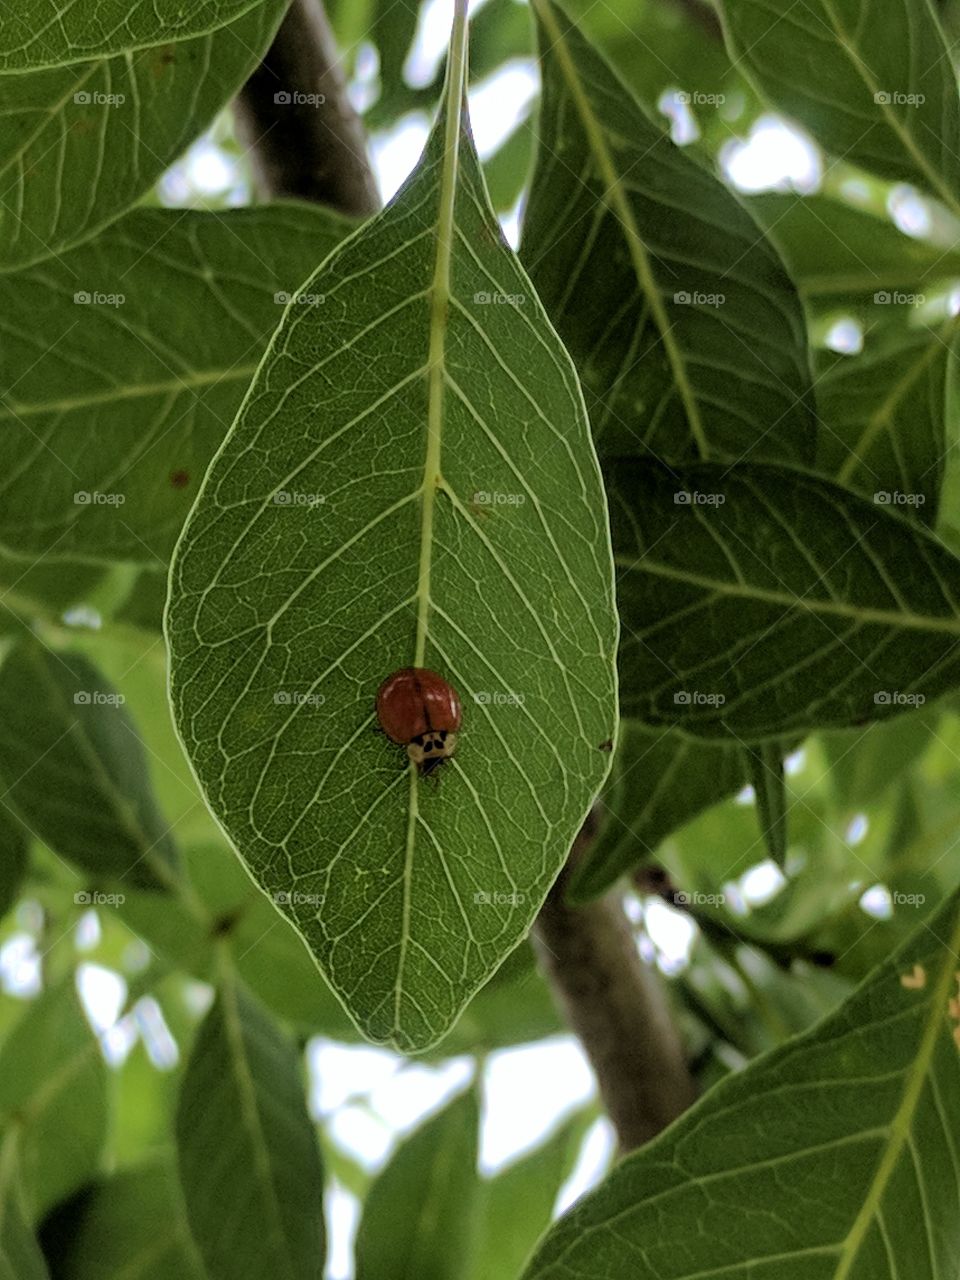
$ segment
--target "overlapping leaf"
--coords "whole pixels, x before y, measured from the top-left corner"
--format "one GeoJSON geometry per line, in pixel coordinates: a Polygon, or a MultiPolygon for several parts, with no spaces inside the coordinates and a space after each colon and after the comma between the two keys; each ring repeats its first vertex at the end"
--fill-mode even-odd
{"type": "Polygon", "coordinates": [[[6,655],[0,668],[0,780],[5,802],[34,834],[89,873],[97,883],[103,878],[126,878],[129,884],[153,888],[170,884],[173,876],[174,843],[151,793],[144,753],[136,729],[123,707],[121,696],[92,664],[77,654],[55,654],[35,643],[21,643],[6,655]]]}
{"type": "Polygon", "coordinates": [[[810,405],[804,321],[798,297],[777,254],[732,193],[648,119],[610,69],[548,0],[535,5],[541,21],[543,92],[539,124],[540,146],[524,221],[522,258],[578,368],[599,449],[606,454],[650,451],[664,458],[770,456],[812,461],[816,435],[810,405]]]}
{"type": "Polygon", "coordinates": [[[929,292],[932,284],[960,277],[960,254],[955,246],[945,247],[905,234],[890,220],[823,195],[787,195],[770,193],[749,198],[747,208],[779,247],[792,277],[803,294],[812,299],[847,297],[886,291],[900,291],[912,294],[929,292]]]}
{"type": "Polygon", "coordinates": [[[947,390],[951,364],[955,357],[956,337],[952,323],[941,330],[924,329],[902,337],[899,341],[870,343],[862,354],[853,358],[824,353],[817,383],[818,404],[823,425],[818,438],[818,467],[858,491],[909,516],[931,525],[936,521],[947,454],[947,390]]]}
{"type": "Polygon", "coordinates": [[[88,1188],[83,1195],[45,1229],[45,1247],[54,1253],[62,1273],[72,1280],[105,1280],[122,1277],[126,1280],[208,1280],[184,1218],[184,1209],[173,1171],[164,1164],[151,1164],[122,1170],[88,1188]]]}
{"type": "Polygon", "coordinates": [[[472,1090],[455,1099],[403,1143],[373,1185],[366,1200],[356,1242],[357,1280],[458,1280],[468,1274],[480,1189],[476,1168],[479,1118],[476,1094],[472,1090]]]}
{"type": "MultiPolygon", "coordinates": [[[[0,75],[0,271],[51,258],[117,218],[144,195],[162,173],[231,97],[262,56],[282,15],[285,0],[262,0],[221,30],[176,43],[177,35],[159,36],[152,46],[83,61],[20,75],[0,75]]],[[[74,277],[73,289],[116,293],[124,289],[74,277]]],[[[136,6],[130,15],[150,14],[154,6],[136,6]]],[[[74,3],[64,11],[66,15],[82,7],[74,3]]]]}
{"type": "Polygon", "coordinates": [[[224,436],[282,312],[283,302],[349,228],[344,220],[318,209],[291,204],[222,214],[145,210],[130,215],[88,244],[50,263],[0,278],[0,366],[7,391],[0,409],[0,542],[19,551],[141,561],[155,568],[168,557],[208,463],[224,436]]]}
{"type": "Polygon", "coordinates": [[[722,10],[729,51],[765,97],[807,126],[820,143],[837,155],[888,178],[912,181],[957,209],[960,189],[960,108],[952,59],[929,0],[785,0],[723,0],[722,10]]]}
{"type": "Polygon", "coordinates": [[[958,685],[960,674],[960,562],[923,529],[894,514],[888,505],[870,502],[805,470],[751,463],[728,468],[706,464],[677,469],[624,458],[610,467],[615,495],[611,510],[624,635],[621,647],[621,699],[625,712],[653,725],[668,725],[711,737],[732,734],[749,741],[825,727],[844,727],[901,713],[958,685]]]}
{"type": "Polygon", "coordinates": [[[604,1183],[555,1225],[525,1274],[525,1280],[572,1280],[601,1275],[628,1275],[634,1280],[703,1280],[749,1276],[764,1280],[894,1280],[898,1277],[949,1277],[960,1268],[960,1169],[955,1138],[960,1124],[960,1056],[956,1035],[957,954],[960,944],[956,896],[931,920],[920,925],[900,952],[882,965],[834,1015],[722,1083],[656,1141],[620,1163],[604,1183]]]}
{"type": "Polygon", "coordinates": [[[50,988],[25,1009],[0,1051],[0,1132],[16,1130],[20,1173],[27,1215],[37,1220],[56,1203],[74,1192],[94,1174],[107,1129],[107,1070],[98,1043],[84,1015],[71,979],[50,988]]]}
{"type": "Polygon", "coordinates": [[[18,1134],[9,1130],[0,1144],[0,1280],[49,1280],[49,1274],[37,1241],[25,1214],[18,1177],[18,1134]]]}
{"type": "Polygon", "coordinates": [[[289,309],[226,443],[213,464],[173,560],[167,632],[172,654],[172,695],[178,727],[210,804],[258,881],[303,934],[335,989],[368,1036],[423,1049],[445,1032],[469,998],[524,935],[603,778],[616,719],[612,659],[615,643],[604,501],[575,374],[490,212],[468,130],[456,131],[458,97],[453,93],[417,170],[390,207],[347,241],[303,288],[326,298],[324,307],[289,309]],[[413,664],[437,668],[458,688],[465,706],[461,748],[436,788],[417,778],[398,749],[373,732],[375,690],[390,671],[413,664]]]}
{"type": "Polygon", "coordinates": [[[273,1022],[231,975],[222,980],[215,1003],[199,1031],[181,1087],[176,1126],[180,1175],[189,1221],[211,1280],[318,1280],[324,1272],[323,1174],[316,1139],[306,1108],[297,1055],[273,1022]]]}
{"type": "Polygon", "coordinates": [[[598,803],[600,830],[571,877],[567,897],[576,901],[589,899],[605,891],[622,875],[653,856],[663,839],[703,810],[739,790],[748,780],[747,766],[739,745],[699,741],[667,728],[651,728],[635,720],[626,718],[621,725],[620,738],[610,776],[598,803]]]}

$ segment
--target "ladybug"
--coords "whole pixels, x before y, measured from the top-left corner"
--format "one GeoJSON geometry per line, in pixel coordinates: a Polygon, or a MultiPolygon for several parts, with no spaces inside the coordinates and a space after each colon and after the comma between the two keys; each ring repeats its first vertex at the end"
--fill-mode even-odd
{"type": "Polygon", "coordinates": [[[422,775],[429,775],[454,753],[461,721],[461,706],[459,696],[449,683],[431,669],[413,667],[398,670],[383,681],[376,695],[376,712],[382,730],[391,741],[406,746],[408,756],[422,775]]]}

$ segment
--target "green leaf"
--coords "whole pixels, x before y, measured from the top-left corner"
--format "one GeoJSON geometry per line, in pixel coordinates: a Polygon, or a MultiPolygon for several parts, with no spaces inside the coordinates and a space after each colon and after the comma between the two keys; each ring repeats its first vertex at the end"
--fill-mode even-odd
{"type": "Polygon", "coordinates": [[[616,731],[613,652],[616,642],[604,499],[574,372],[487,205],[475,150],[459,111],[462,59],[457,56],[449,97],[420,164],[391,206],[343,243],[302,289],[326,297],[325,306],[288,309],[232,430],[209,472],[175,554],[167,619],[173,705],[179,732],[209,804],[256,879],[299,930],[353,1018],[368,1037],[418,1051],[435,1042],[527,930],[610,765],[602,746],[616,731]],[[466,709],[460,747],[437,787],[419,778],[401,750],[373,731],[376,688],[393,670],[412,665],[437,669],[458,689],[466,709]]]}
{"type": "Polygon", "coordinates": [[[5,801],[37,837],[96,878],[129,878],[130,884],[156,888],[173,883],[175,850],[170,832],[152,797],[144,752],[135,726],[122,705],[122,697],[86,658],[70,653],[55,653],[35,642],[16,645],[0,666],[0,769],[5,801]]]}
{"type": "Polygon", "coordinates": [[[401,1144],[368,1192],[357,1236],[355,1253],[357,1280],[463,1280],[468,1270],[481,1189],[476,1168],[479,1118],[476,1093],[471,1089],[448,1105],[401,1144]]]}
{"type": "Polygon", "coordinates": [[[848,727],[901,713],[954,687],[960,680],[960,614],[960,563],[934,537],[881,504],[871,503],[810,472],[783,466],[703,464],[671,469],[629,457],[610,465],[616,498],[611,513],[624,635],[620,655],[623,712],[652,725],[667,725],[708,737],[736,735],[747,742],[786,736],[818,727],[848,727]]]}
{"type": "Polygon", "coordinates": [[[892,221],[826,196],[767,193],[749,198],[746,207],[777,245],[795,282],[805,296],[820,299],[898,290],[913,294],[928,292],[933,284],[960,276],[960,254],[955,247],[945,248],[903,233],[892,221]]]}
{"type": "Polygon", "coordinates": [[[543,86],[539,152],[524,220],[521,256],[581,375],[596,439],[603,454],[651,452],[663,457],[768,455],[812,462],[816,427],[808,401],[809,381],[804,320],[799,300],[776,252],[731,192],[651,123],[610,69],[548,0],[539,0],[543,86]]]}
{"type": "Polygon", "coordinates": [[[929,0],[884,0],[882,7],[862,0],[807,0],[800,6],[789,0],[721,0],[728,49],[758,91],[786,113],[799,119],[830,152],[885,177],[915,182],[957,210],[960,179],[960,107],[950,54],[929,0]]]}
{"type": "Polygon", "coordinates": [[[892,1280],[897,1276],[953,1277],[960,1266],[956,1137],[960,1123],[960,1063],[953,1010],[960,931],[956,895],[828,1019],[719,1084],[656,1141],[621,1162],[601,1187],[586,1197],[553,1228],[525,1275],[525,1280],[566,1280],[575,1276],[628,1275],[634,1280],[691,1280],[695,1277],[775,1277],[779,1280],[892,1280]]]}
{"type": "Polygon", "coordinates": [[[787,805],[781,744],[776,741],[760,743],[756,748],[749,747],[745,749],[756,799],[757,813],[762,835],[770,856],[777,865],[783,867],[786,857],[788,836],[787,805]]]}
{"type": "Polygon", "coordinates": [[[208,1280],[185,1219],[185,1210],[173,1171],[164,1164],[152,1164],[121,1171],[87,1189],[79,1199],[68,1206],[62,1219],[45,1226],[44,1241],[49,1254],[54,1249],[58,1267],[57,1275],[80,1280],[208,1280]]]}
{"type": "Polygon", "coordinates": [[[495,1277],[511,1278],[518,1275],[542,1233],[549,1226],[560,1187],[573,1170],[590,1116],[580,1113],[568,1120],[539,1147],[515,1161],[487,1181],[481,1183],[479,1212],[471,1267],[467,1273],[471,1280],[491,1280],[495,1277]]]}
{"type": "Polygon", "coordinates": [[[106,1068],[97,1041],[82,1011],[72,979],[48,990],[27,1007],[5,1040],[0,1051],[0,1125],[7,1135],[17,1130],[21,1175],[29,1217],[36,1219],[88,1180],[95,1172],[106,1133],[108,1116],[106,1068]]]}
{"type": "Polygon", "coordinates": [[[652,729],[631,718],[623,721],[611,775],[599,801],[600,830],[571,877],[566,895],[571,902],[584,902],[602,894],[624,874],[648,860],[667,836],[706,809],[739,790],[748,782],[748,772],[740,745],[697,741],[670,729],[652,729]]]}
{"type": "Polygon", "coordinates": [[[17,1130],[11,1129],[0,1144],[0,1280],[49,1280],[49,1274],[41,1251],[24,1211],[17,1164],[17,1130]]]}
{"type": "Polygon", "coordinates": [[[263,0],[204,0],[187,7],[179,0],[156,0],[147,7],[131,6],[124,0],[80,0],[65,6],[46,0],[27,0],[7,16],[0,39],[0,73],[64,65],[94,57],[128,53],[147,46],[160,46],[217,30],[256,8],[263,0]]]}
{"type": "Polygon", "coordinates": [[[838,481],[932,526],[936,520],[947,452],[945,427],[948,375],[956,350],[955,320],[941,330],[927,330],[898,337],[897,341],[869,344],[862,354],[853,357],[824,353],[817,382],[818,404],[824,427],[819,433],[818,469],[834,474],[838,481]]]}
{"type": "MultiPolygon", "coordinates": [[[[150,47],[22,75],[0,76],[0,168],[5,196],[0,212],[0,271],[49,259],[108,224],[137,202],[237,91],[268,46],[284,9],[284,0],[261,0],[226,28],[175,44],[162,37],[150,47]]],[[[74,276],[71,291],[106,296],[127,293],[124,283],[74,276]]],[[[152,7],[131,9],[132,13],[149,13],[152,7]]]]}
{"type": "Polygon", "coordinates": [[[319,1152],[306,1106],[298,1056],[272,1020],[229,972],[225,972],[215,1003],[201,1027],[184,1075],[176,1119],[176,1136],[181,1181],[192,1231],[211,1280],[320,1280],[324,1266],[323,1178],[319,1152]]]}
{"type": "Polygon", "coordinates": [[[11,388],[0,411],[0,541],[18,552],[134,560],[156,567],[168,558],[207,465],[221,443],[282,312],[276,296],[289,294],[349,229],[347,221],[316,208],[287,204],[218,214],[157,210],[139,210],[57,261],[0,279],[0,303],[6,327],[0,359],[3,382],[11,388]],[[79,285],[83,292],[125,296],[122,306],[74,303],[79,285]]]}

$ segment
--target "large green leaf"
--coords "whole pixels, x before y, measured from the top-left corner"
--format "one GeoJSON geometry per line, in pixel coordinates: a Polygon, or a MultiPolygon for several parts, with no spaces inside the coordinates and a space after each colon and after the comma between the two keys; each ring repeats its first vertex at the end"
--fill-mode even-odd
{"type": "Polygon", "coordinates": [[[471,1090],[456,1099],[404,1141],[369,1190],[356,1241],[356,1280],[463,1280],[470,1263],[474,1226],[480,1203],[480,1184],[476,1169],[479,1116],[475,1091],[471,1090]]]}
{"type": "Polygon", "coordinates": [[[298,1056],[271,1018],[228,972],[220,985],[215,1003],[200,1029],[182,1083],[176,1123],[180,1175],[191,1229],[212,1280],[320,1280],[324,1265],[323,1179],[319,1151],[307,1111],[298,1056]]]}
{"type": "MultiPolygon", "coordinates": [[[[116,219],[147,192],[161,174],[226,103],[258,63],[283,13],[284,0],[260,0],[228,27],[178,44],[162,39],[152,47],[35,72],[0,77],[0,271],[50,258],[116,219]]],[[[73,276],[71,291],[106,296],[129,293],[123,281],[113,272],[106,278],[73,276]]],[[[150,12],[138,6],[131,13],[150,12]]],[[[83,323],[79,310],[73,320],[83,323]]]]}
{"type": "Polygon", "coordinates": [[[173,706],[180,733],[211,807],[260,884],[299,929],[352,1016],[370,1038],[421,1050],[442,1037],[470,997],[525,934],[607,771],[616,715],[613,663],[616,635],[604,498],[574,371],[488,208],[473,143],[460,113],[461,56],[457,53],[448,98],[419,167],[390,206],[346,241],[303,288],[326,298],[324,307],[291,307],[198,498],[173,560],[167,621],[173,706]],[[373,732],[376,688],[391,671],[411,665],[436,668],[456,685],[466,706],[460,748],[437,786],[419,778],[401,750],[373,732]]]}
{"type": "Polygon", "coordinates": [[[828,151],[883,176],[915,182],[957,209],[960,186],[960,107],[950,54],[929,0],[721,0],[729,51],[764,96],[806,125],[828,151]]]}
{"type": "Polygon", "coordinates": [[[81,1280],[208,1280],[187,1226],[182,1198],[173,1171],[164,1164],[152,1164],[124,1170],[90,1187],[44,1230],[44,1243],[48,1253],[55,1250],[57,1277],[81,1280]]]}
{"type": "Polygon", "coordinates": [[[71,979],[49,989],[27,1007],[4,1042],[0,1056],[0,1126],[6,1133],[17,1129],[21,1175],[29,1216],[39,1219],[53,1204],[71,1194],[94,1174],[108,1126],[106,1066],[93,1033],[84,1015],[71,979]]]}
{"type": "Polygon", "coordinates": [[[130,5],[127,0],[73,0],[65,5],[52,0],[25,0],[6,14],[0,41],[0,71],[7,72],[57,66],[107,54],[127,54],[142,47],[163,45],[219,29],[262,4],[264,0],[203,0],[187,6],[180,0],[155,0],[149,5],[130,5]]]}
{"type": "Polygon", "coordinates": [[[869,502],[810,472],[783,466],[697,464],[678,469],[627,457],[610,466],[615,498],[611,511],[624,636],[621,648],[621,700],[625,713],[653,725],[668,725],[709,737],[735,735],[750,741],[821,727],[846,727],[904,712],[960,683],[960,562],[932,536],[882,504],[869,502]]]}
{"type": "Polygon", "coordinates": [[[816,430],[808,399],[809,382],[804,321],[799,300],[777,254],[732,193],[648,119],[610,69],[548,0],[538,0],[543,83],[539,154],[524,220],[522,256],[550,315],[578,366],[601,453],[651,452],[670,459],[698,456],[776,456],[812,462],[816,430]]]}
{"type": "Polygon", "coordinates": [[[0,278],[0,310],[5,333],[0,351],[0,374],[10,389],[0,410],[0,542],[21,552],[137,560],[155,567],[167,559],[210,460],[223,438],[283,310],[280,304],[349,229],[345,220],[319,209],[293,203],[221,214],[157,210],[136,211],[87,244],[46,265],[0,278]],[[124,295],[123,306],[75,303],[77,291],[124,295]]]}
{"type": "Polygon", "coordinates": [[[0,774],[5,802],[50,847],[91,874],[95,878],[129,879],[129,884],[155,888],[173,882],[174,843],[151,792],[143,749],[134,724],[122,705],[122,697],[87,659],[72,653],[54,653],[35,642],[24,642],[8,653],[0,667],[0,774]]]}
{"type": "Polygon", "coordinates": [[[652,1144],[621,1162],[609,1177],[553,1228],[525,1274],[526,1280],[566,1280],[590,1276],[630,1276],[632,1280],[739,1280],[748,1276],[757,1280],[946,1280],[960,1270],[960,1169],[956,1154],[960,1125],[960,1058],[956,1039],[957,954],[960,944],[956,896],[933,919],[920,925],[903,948],[877,970],[841,1008],[817,1026],[724,1081],[652,1144]]]}
{"type": "Polygon", "coordinates": [[[633,719],[624,719],[611,774],[598,803],[599,832],[571,877],[567,893],[571,901],[585,901],[605,891],[622,875],[652,857],[665,837],[707,808],[739,790],[749,779],[743,752],[737,744],[698,741],[667,728],[652,729],[633,719]]]}

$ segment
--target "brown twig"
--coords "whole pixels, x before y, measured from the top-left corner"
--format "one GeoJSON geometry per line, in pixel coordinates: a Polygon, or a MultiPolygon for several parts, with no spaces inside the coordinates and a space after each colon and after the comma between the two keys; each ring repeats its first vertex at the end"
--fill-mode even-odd
{"type": "Polygon", "coordinates": [[[363,127],[347,96],[344,74],[338,60],[335,42],[321,0],[294,0],[262,62],[243,87],[236,101],[238,130],[251,155],[258,187],[267,198],[295,197],[325,204],[345,214],[364,216],[377,211],[380,201],[367,154],[363,127]]]}
{"type": "Polygon", "coordinates": [[[583,906],[569,906],[564,899],[570,873],[595,836],[595,819],[590,817],[578,837],[568,863],[543,904],[533,933],[541,965],[563,1008],[568,1023],[579,1037],[594,1069],[603,1102],[617,1133],[621,1152],[632,1150],[649,1140],[685,1110],[695,1098],[694,1083],[658,977],[639,957],[634,936],[620,896],[616,891],[583,906]]]}

